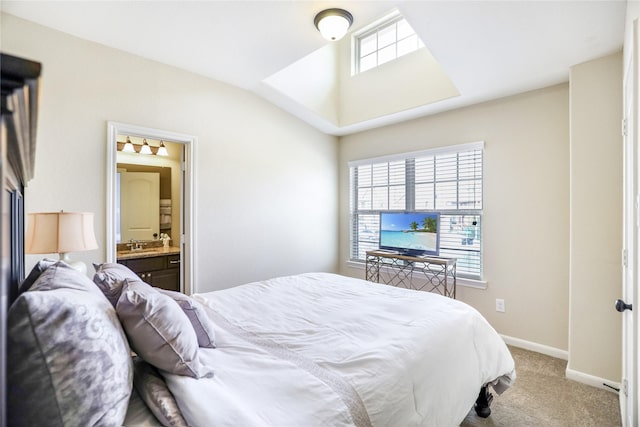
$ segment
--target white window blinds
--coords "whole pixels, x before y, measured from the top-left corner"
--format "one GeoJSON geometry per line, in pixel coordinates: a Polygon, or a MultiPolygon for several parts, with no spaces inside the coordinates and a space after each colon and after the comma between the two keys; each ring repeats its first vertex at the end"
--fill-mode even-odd
{"type": "Polygon", "coordinates": [[[351,259],[361,261],[365,260],[365,252],[378,248],[380,211],[437,211],[441,212],[440,235],[440,256],[457,258],[457,271],[460,276],[478,279],[482,278],[482,199],[483,143],[480,142],[389,157],[350,162],[351,188],[351,259]]]}

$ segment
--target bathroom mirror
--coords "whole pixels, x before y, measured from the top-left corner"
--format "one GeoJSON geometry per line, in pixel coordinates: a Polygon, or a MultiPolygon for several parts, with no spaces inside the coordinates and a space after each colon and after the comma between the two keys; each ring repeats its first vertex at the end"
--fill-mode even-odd
{"type": "Polygon", "coordinates": [[[193,271],[195,223],[193,213],[194,197],[193,162],[196,140],[194,136],[133,125],[108,121],[107,169],[106,254],[107,262],[123,262],[122,253],[133,257],[156,248],[169,247],[180,254],[176,258],[180,264],[180,290],[188,294],[196,292],[193,271]],[[145,154],[143,146],[148,146],[151,154],[145,154]],[[167,235],[171,238],[165,242],[161,239],[167,235]],[[133,146],[125,148],[128,141],[133,146]],[[161,145],[164,150],[159,152],[161,145]]]}
{"type": "Polygon", "coordinates": [[[116,243],[125,243],[134,240],[141,241],[158,240],[163,233],[172,238],[175,232],[177,238],[180,233],[180,199],[181,187],[180,178],[181,146],[173,147],[174,143],[164,142],[171,156],[159,159],[136,159],[134,154],[123,153],[119,150],[117,154],[118,160],[117,164],[115,221],[116,243]],[[161,164],[163,166],[145,165],[149,162],[161,164]]]}

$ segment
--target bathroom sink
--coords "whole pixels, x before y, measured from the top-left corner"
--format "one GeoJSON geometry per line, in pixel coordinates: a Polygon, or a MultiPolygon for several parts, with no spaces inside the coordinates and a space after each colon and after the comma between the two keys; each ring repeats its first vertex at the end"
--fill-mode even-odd
{"type": "Polygon", "coordinates": [[[123,253],[141,253],[158,252],[162,250],[162,247],[154,247],[152,248],[146,248],[129,250],[121,251],[123,253]]]}

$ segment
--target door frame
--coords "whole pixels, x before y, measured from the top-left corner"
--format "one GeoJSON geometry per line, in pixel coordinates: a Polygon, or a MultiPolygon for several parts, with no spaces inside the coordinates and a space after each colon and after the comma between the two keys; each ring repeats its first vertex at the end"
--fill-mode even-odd
{"type": "Polygon", "coordinates": [[[197,136],[113,121],[107,121],[107,157],[106,244],[106,256],[107,262],[116,262],[115,197],[117,154],[117,135],[126,135],[159,140],[166,140],[177,143],[183,144],[181,206],[181,216],[180,223],[182,232],[179,239],[181,251],[181,290],[188,295],[196,293],[198,289],[195,271],[197,224],[195,213],[196,205],[196,182],[195,178],[196,166],[195,162],[197,145],[197,136]]]}
{"type": "Polygon", "coordinates": [[[640,163],[638,144],[638,125],[640,78],[639,72],[640,44],[637,19],[633,24],[633,43],[631,59],[623,71],[623,119],[622,123],[623,145],[623,272],[622,297],[625,302],[633,305],[634,310],[627,310],[622,313],[622,334],[623,334],[621,391],[619,395],[622,422],[622,426],[636,426],[640,409],[638,405],[639,364],[638,355],[639,330],[637,312],[640,308],[638,291],[640,258],[638,247],[638,238],[640,223],[640,184],[638,170],[640,163]]]}

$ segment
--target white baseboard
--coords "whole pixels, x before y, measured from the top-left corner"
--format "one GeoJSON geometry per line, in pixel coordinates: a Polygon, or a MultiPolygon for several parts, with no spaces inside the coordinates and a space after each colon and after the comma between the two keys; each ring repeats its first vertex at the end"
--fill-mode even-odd
{"type": "MultiPolygon", "coordinates": [[[[568,351],[563,350],[548,346],[508,336],[504,335],[500,335],[508,346],[509,345],[527,350],[537,352],[548,356],[564,360],[568,360],[568,351]]],[[[566,368],[565,373],[566,378],[574,381],[612,392],[616,391],[604,385],[605,383],[614,388],[620,389],[621,385],[620,383],[608,380],[578,371],[566,368]]]]}
{"type": "Polygon", "coordinates": [[[577,371],[567,368],[565,374],[567,378],[578,382],[609,391],[615,393],[616,391],[604,385],[605,383],[612,387],[619,389],[621,388],[621,383],[615,382],[581,372],[577,371]]]}
{"type": "Polygon", "coordinates": [[[508,336],[502,334],[501,336],[507,345],[511,345],[515,347],[521,348],[564,360],[568,360],[568,353],[567,351],[544,345],[508,336]]]}

